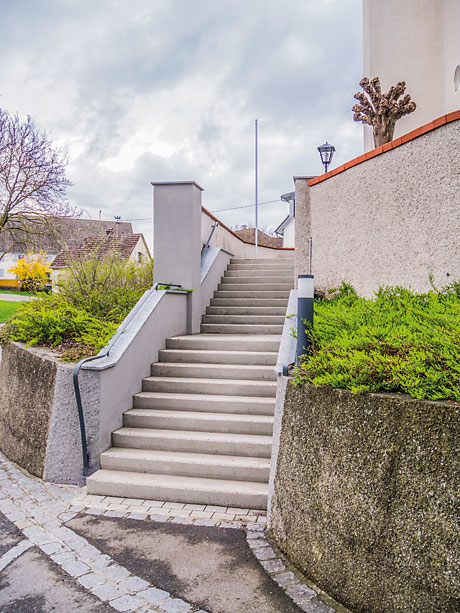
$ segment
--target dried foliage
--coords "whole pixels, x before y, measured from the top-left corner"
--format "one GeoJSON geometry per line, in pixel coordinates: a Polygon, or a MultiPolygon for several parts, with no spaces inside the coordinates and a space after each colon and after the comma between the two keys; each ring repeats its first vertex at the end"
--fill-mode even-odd
{"type": "Polygon", "coordinates": [[[357,92],[353,97],[360,103],[354,105],[352,109],[354,113],[354,120],[369,125],[373,127],[374,139],[375,148],[393,140],[393,138],[396,121],[402,117],[411,113],[416,110],[416,104],[411,100],[411,96],[408,94],[401,98],[407,88],[405,82],[400,82],[390,88],[387,93],[382,93],[381,88],[380,81],[377,76],[370,81],[367,77],[360,80],[360,85],[365,92],[357,92]]]}
{"type": "Polygon", "coordinates": [[[67,187],[71,184],[65,176],[67,161],[65,154],[59,149],[53,147],[47,134],[38,130],[30,117],[23,121],[17,115],[11,116],[5,109],[0,109],[0,235],[6,233],[11,239],[11,249],[18,242],[28,242],[28,237],[49,232],[50,221],[58,217],[75,216],[76,211],[70,207],[66,198],[67,187]]]}

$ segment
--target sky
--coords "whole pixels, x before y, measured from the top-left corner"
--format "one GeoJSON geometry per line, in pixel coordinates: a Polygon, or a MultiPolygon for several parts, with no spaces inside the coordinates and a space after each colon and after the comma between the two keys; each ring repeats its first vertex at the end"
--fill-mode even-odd
{"type": "Polygon", "coordinates": [[[279,200],[280,195],[294,190],[293,176],[322,174],[323,169],[316,146],[328,141],[337,148],[331,169],[362,153],[362,125],[354,122],[351,109],[362,73],[362,29],[361,0],[42,0],[0,0],[0,107],[24,117],[30,115],[38,127],[48,133],[54,144],[68,153],[67,175],[74,185],[67,191],[71,204],[83,210],[83,217],[110,219],[119,214],[124,221],[133,220],[134,231],[143,233],[152,246],[152,181],[194,180],[204,188],[203,204],[228,226],[254,225],[255,180],[254,163],[255,154],[254,121],[258,119],[258,193],[260,226],[274,230],[288,213],[287,205],[279,200]]]}

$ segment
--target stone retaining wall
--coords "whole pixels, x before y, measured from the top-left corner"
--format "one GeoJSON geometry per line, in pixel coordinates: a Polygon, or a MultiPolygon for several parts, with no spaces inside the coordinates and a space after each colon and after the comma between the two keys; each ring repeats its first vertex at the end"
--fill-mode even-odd
{"type": "Polygon", "coordinates": [[[416,401],[404,396],[376,394],[355,395],[348,391],[310,386],[294,387],[289,383],[287,388],[270,520],[270,528],[277,543],[310,579],[329,594],[354,611],[389,612],[451,613],[460,610],[459,532],[460,523],[455,510],[460,489],[458,442],[460,438],[460,405],[448,403],[416,401]]]}

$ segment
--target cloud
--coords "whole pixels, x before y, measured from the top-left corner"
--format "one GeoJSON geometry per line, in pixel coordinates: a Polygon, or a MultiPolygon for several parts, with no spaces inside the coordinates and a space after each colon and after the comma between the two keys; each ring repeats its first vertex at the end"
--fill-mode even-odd
{"type": "MultiPolygon", "coordinates": [[[[361,72],[361,0],[311,0],[235,1],[213,0],[137,0],[133,3],[110,0],[44,0],[40,2],[4,0],[0,28],[0,105],[22,115],[30,114],[39,126],[47,130],[55,143],[68,149],[70,157],[69,175],[75,185],[70,191],[71,201],[96,217],[101,208],[105,218],[121,213],[124,218],[151,217],[152,195],[150,181],[193,179],[205,187],[204,201],[211,210],[252,203],[254,198],[254,119],[259,118],[260,201],[271,200],[292,189],[292,175],[320,173],[322,169],[316,147],[326,140],[335,144],[337,166],[361,151],[361,127],[353,123],[351,109],[361,72]]],[[[275,228],[286,214],[285,204],[276,203],[260,206],[261,223],[275,228]]],[[[225,224],[250,223],[254,217],[253,208],[221,213],[225,224]]]]}

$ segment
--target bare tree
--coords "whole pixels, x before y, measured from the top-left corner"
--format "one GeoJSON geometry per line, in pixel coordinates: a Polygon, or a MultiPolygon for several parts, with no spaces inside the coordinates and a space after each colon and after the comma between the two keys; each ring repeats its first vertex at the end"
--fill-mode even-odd
{"type": "Polygon", "coordinates": [[[406,87],[405,82],[399,82],[386,93],[382,95],[379,77],[376,77],[371,80],[364,78],[360,81],[360,85],[363,89],[365,93],[361,92],[355,93],[354,98],[360,102],[354,105],[352,109],[354,112],[354,120],[369,125],[373,127],[374,143],[376,148],[392,140],[393,138],[396,121],[402,117],[413,112],[416,108],[416,104],[411,100],[411,96],[407,93],[400,101],[399,99],[405,91],[406,87]]]}
{"type": "Polygon", "coordinates": [[[71,185],[65,175],[67,160],[65,154],[60,150],[53,147],[47,134],[38,130],[29,116],[26,121],[21,121],[17,115],[12,116],[6,111],[0,108],[0,237],[8,240],[9,250],[18,242],[27,244],[32,237],[49,231],[53,221],[58,217],[68,217],[75,214],[75,209],[71,208],[66,198],[67,187],[71,185]]]}

